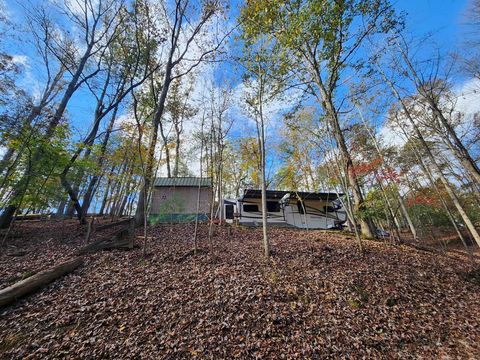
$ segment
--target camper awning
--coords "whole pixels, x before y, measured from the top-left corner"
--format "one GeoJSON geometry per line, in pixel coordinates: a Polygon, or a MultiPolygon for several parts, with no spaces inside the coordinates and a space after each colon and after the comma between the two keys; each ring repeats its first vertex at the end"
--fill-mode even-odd
{"type": "MultiPolygon", "coordinates": [[[[282,199],[286,194],[290,194],[290,199],[297,199],[299,198],[303,200],[316,200],[333,201],[344,195],[342,193],[328,192],[316,192],[318,193],[310,192],[281,191],[275,190],[267,190],[267,199],[271,199],[278,200],[282,199]]],[[[246,189],[243,196],[241,200],[250,199],[257,199],[261,198],[261,190],[253,189],[246,189]]]]}

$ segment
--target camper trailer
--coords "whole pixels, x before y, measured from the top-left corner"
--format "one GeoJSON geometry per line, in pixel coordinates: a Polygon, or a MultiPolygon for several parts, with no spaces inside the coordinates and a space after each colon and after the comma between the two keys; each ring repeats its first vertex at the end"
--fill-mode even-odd
{"type": "MultiPolygon", "coordinates": [[[[341,228],[347,219],[345,210],[343,208],[339,199],[342,194],[325,192],[317,193],[308,192],[286,191],[267,190],[267,220],[269,224],[281,226],[289,226],[308,229],[328,229],[341,228]]],[[[224,211],[225,217],[228,222],[238,221],[241,225],[260,226],[262,222],[261,191],[254,189],[247,189],[241,198],[236,200],[230,199],[224,199],[224,211]]]]}

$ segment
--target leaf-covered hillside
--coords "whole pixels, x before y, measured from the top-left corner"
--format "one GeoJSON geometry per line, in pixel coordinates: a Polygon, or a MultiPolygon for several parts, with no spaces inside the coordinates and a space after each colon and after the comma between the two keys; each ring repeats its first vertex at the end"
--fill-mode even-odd
{"type": "MultiPolygon", "coordinates": [[[[225,229],[219,229],[212,243],[203,240],[196,256],[191,251],[192,225],[177,225],[153,228],[149,255],[143,260],[141,250],[100,252],[87,256],[84,265],[71,274],[0,312],[0,357],[5,358],[217,358],[315,358],[324,357],[437,358],[442,357],[475,358],[480,356],[479,340],[480,286],[472,279],[467,279],[468,262],[462,257],[419,250],[406,246],[393,246],[377,242],[366,242],[366,255],[359,255],[354,239],[339,233],[282,229],[271,229],[272,257],[266,260],[261,251],[261,229],[234,229],[230,237],[225,229]]],[[[26,256],[16,258],[0,256],[2,278],[38,268],[39,264],[54,264],[67,257],[74,246],[59,243],[52,235],[48,252],[38,253],[33,244],[26,256]]],[[[207,239],[207,227],[201,227],[201,238],[207,239]]],[[[40,240],[53,234],[38,234],[40,240]]],[[[75,225],[69,230],[75,234],[75,225]]]]}

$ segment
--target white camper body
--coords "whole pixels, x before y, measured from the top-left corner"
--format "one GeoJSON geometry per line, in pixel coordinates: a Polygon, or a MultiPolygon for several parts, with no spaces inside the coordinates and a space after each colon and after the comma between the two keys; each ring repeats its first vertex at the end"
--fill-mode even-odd
{"type": "MultiPolygon", "coordinates": [[[[281,226],[289,226],[308,229],[327,229],[340,228],[347,220],[345,212],[338,200],[339,195],[335,193],[318,193],[296,192],[279,191],[267,190],[267,219],[269,224],[281,226]]],[[[260,190],[247,189],[244,193],[243,197],[237,200],[228,199],[224,200],[224,209],[227,221],[232,223],[236,218],[240,224],[245,225],[262,226],[261,194],[260,190]]]]}

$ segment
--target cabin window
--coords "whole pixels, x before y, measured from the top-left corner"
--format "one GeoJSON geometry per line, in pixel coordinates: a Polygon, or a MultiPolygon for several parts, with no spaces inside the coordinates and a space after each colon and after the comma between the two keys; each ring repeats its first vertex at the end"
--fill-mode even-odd
{"type": "Polygon", "coordinates": [[[275,201],[267,201],[267,211],[270,212],[280,212],[280,206],[279,202],[275,201]]]}
{"type": "Polygon", "coordinates": [[[298,211],[300,214],[305,214],[306,207],[305,206],[301,201],[297,201],[297,205],[298,211]]]}
{"type": "Polygon", "coordinates": [[[245,204],[243,206],[243,210],[246,212],[257,212],[259,211],[258,206],[259,205],[245,204]]]}

